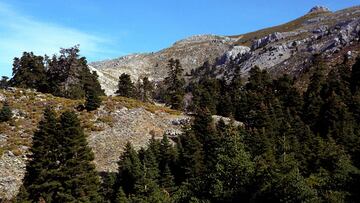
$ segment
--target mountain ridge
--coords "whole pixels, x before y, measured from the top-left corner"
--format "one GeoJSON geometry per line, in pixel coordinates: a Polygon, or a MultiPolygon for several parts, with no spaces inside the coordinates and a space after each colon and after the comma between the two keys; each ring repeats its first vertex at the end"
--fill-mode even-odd
{"type": "MultiPolygon", "coordinates": [[[[316,6],[303,16],[282,25],[266,28],[253,32],[237,35],[227,36],[213,35],[209,34],[192,36],[175,42],[172,46],[155,52],[129,55],[110,60],[95,62],[91,63],[90,67],[100,75],[100,82],[107,95],[111,95],[115,93],[118,77],[123,73],[130,74],[134,82],[142,77],[146,76],[155,81],[162,81],[167,75],[167,63],[170,58],[179,59],[187,75],[194,69],[198,68],[206,61],[216,65],[217,73],[218,77],[224,77],[220,72],[229,72],[226,74],[231,75],[232,70],[224,70],[224,64],[228,63],[230,59],[239,56],[238,62],[241,68],[241,72],[246,76],[250,68],[254,66],[258,66],[263,69],[267,69],[275,75],[286,73],[297,76],[302,72],[303,67],[307,67],[311,61],[312,56],[317,53],[324,53],[323,58],[329,58],[345,49],[359,43],[360,21],[360,7],[356,6],[333,12],[324,7],[316,6]]],[[[350,50],[353,58],[358,55],[357,46],[350,50]]]]}

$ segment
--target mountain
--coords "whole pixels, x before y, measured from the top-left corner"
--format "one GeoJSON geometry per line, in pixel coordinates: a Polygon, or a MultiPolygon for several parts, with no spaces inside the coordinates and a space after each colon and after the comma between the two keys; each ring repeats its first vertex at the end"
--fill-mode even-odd
{"type": "Polygon", "coordinates": [[[167,73],[166,65],[170,58],[179,59],[186,73],[191,73],[191,70],[198,68],[206,61],[216,65],[217,76],[221,77],[225,73],[231,74],[231,70],[222,70],[230,60],[235,58],[241,69],[241,71],[245,77],[248,71],[254,66],[258,66],[262,69],[267,69],[274,75],[278,75],[286,73],[296,76],[300,76],[311,63],[314,54],[320,54],[330,65],[338,62],[343,59],[344,55],[353,58],[359,55],[360,11],[360,6],[353,7],[338,11],[332,12],[325,7],[320,6],[316,6],[309,11],[306,15],[285,24],[245,34],[230,36],[204,35],[193,36],[188,38],[174,43],[171,47],[152,53],[136,54],[125,56],[115,59],[91,63],[90,65],[93,70],[97,71],[101,84],[107,95],[112,95],[116,89],[118,78],[122,73],[129,73],[135,81],[141,77],[146,76],[155,81],[161,81],[166,77],[167,73]]]}

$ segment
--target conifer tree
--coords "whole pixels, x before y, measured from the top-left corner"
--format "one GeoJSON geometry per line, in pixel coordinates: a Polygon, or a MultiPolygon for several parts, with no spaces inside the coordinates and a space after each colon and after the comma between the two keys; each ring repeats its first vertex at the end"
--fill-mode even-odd
{"type": "Polygon", "coordinates": [[[182,172],[181,177],[179,177],[180,181],[187,181],[191,182],[196,179],[202,177],[203,174],[205,169],[204,164],[204,156],[203,147],[202,145],[197,139],[193,132],[189,131],[187,131],[184,135],[180,136],[180,140],[178,144],[179,156],[179,164],[181,168],[182,172]]]}
{"type": "Polygon", "coordinates": [[[319,120],[319,116],[321,108],[323,104],[323,100],[321,96],[321,91],[323,87],[325,81],[325,77],[323,72],[324,66],[324,64],[320,61],[321,62],[316,62],[315,67],[315,71],[311,77],[310,79],[310,83],[307,90],[304,94],[304,99],[303,116],[304,121],[314,129],[314,125],[316,125],[319,120]]]}
{"type": "Polygon", "coordinates": [[[79,201],[80,202],[102,202],[99,192],[100,181],[93,163],[94,157],[93,153],[87,145],[86,137],[82,128],[79,120],[74,112],[66,111],[61,115],[60,122],[60,126],[62,139],[60,140],[59,149],[59,160],[60,164],[59,169],[62,191],[57,194],[56,201],[63,202],[79,201]]]}
{"type": "Polygon", "coordinates": [[[14,59],[13,68],[13,77],[10,81],[11,85],[16,87],[25,88],[32,88],[41,91],[46,85],[47,80],[46,77],[46,72],[44,64],[44,59],[43,57],[34,55],[34,53],[30,52],[31,53],[25,52],[24,52],[21,58],[16,58],[14,59]]]}
{"type": "Polygon", "coordinates": [[[11,119],[13,115],[13,114],[9,105],[8,102],[4,102],[3,105],[3,106],[0,110],[0,123],[2,122],[6,122],[10,120],[11,120],[11,119]]]}
{"type": "Polygon", "coordinates": [[[89,88],[86,94],[86,98],[85,107],[87,110],[88,111],[93,111],[97,109],[101,106],[101,101],[102,103],[100,96],[98,95],[97,94],[95,90],[91,88],[89,88]]]}
{"type": "Polygon", "coordinates": [[[123,190],[127,195],[136,193],[135,192],[135,185],[137,181],[141,178],[142,174],[142,165],[136,151],[133,148],[133,147],[130,142],[128,142],[125,147],[125,151],[124,152],[120,157],[118,174],[117,181],[117,187],[122,187],[123,190]]]}
{"type": "Polygon", "coordinates": [[[356,63],[352,66],[350,82],[351,88],[352,93],[355,94],[360,88],[360,58],[359,56],[356,60],[356,63]]]}
{"type": "Polygon", "coordinates": [[[123,187],[120,187],[116,194],[116,197],[114,202],[112,203],[130,203],[130,202],[127,197],[125,193],[122,188],[123,187]]]}
{"type": "Polygon", "coordinates": [[[57,119],[55,113],[51,108],[47,107],[44,112],[43,119],[40,121],[38,130],[34,133],[33,140],[33,145],[30,150],[32,155],[30,160],[26,168],[26,172],[23,183],[23,187],[17,198],[19,203],[25,201],[24,197],[27,196],[28,201],[36,202],[43,198],[47,202],[55,202],[54,196],[56,196],[61,190],[61,181],[58,179],[59,175],[58,170],[60,163],[58,163],[59,148],[59,128],[57,119]]]}
{"type": "Polygon", "coordinates": [[[185,81],[183,77],[183,68],[182,68],[179,60],[170,59],[168,65],[169,70],[168,73],[168,77],[166,77],[164,82],[167,88],[167,91],[165,97],[165,101],[167,105],[171,106],[171,108],[180,110],[183,106],[183,100],[185,93],[184,84],[185,86],[185,81]]]}
{"type": "Polygon", "coordinates": [[[119,77],[118,90],[116,91],[116,95],[131,98],[136,98],[135,87],[132,81],[131,80],[130,75],[124,73],[119,77]]]}

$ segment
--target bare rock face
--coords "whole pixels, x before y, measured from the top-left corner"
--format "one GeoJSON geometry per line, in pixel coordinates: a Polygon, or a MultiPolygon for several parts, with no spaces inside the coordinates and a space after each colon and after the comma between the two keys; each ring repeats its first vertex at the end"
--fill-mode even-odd
{"type": "Polygon", "coordinates": [[[309,13],[324,12],[330,12],[330,9],[324,6],[317,6],[313,7],[312,9],[310,9],[309,13]]]}

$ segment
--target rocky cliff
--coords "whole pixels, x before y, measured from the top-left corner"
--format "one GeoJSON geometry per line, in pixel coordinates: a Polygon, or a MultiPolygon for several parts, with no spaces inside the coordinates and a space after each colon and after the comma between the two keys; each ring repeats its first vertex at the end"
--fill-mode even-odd
{"type": "Polygon", "coordinates": [[[171,58],[180,59],[186,73],[190,73],[192,69],[196,69],[206,61],[216,63],[218,68],[219,77],[221,77],[221,73],[231,72],[233,70],[222,70],[231,58],[236,58],[242,69],[242,73],[246,76],[247,72],[254,66],[258,66],[263,69],[267,69],[275,75],[286,73],[297,75],[301,74],[311,62],[311,59],[314,54],[320,53],[330,64],[339,60],[345,55],[349,57],[356,57],[359,53],[360,11],[360,7],[353,7],[335,12],[331,12],[328,8],[320,6],[316,6],[305,15],[288,23],[250,33],[234,36],[198,35],[176,42],[173,46],[155,53],[137,54],[122,57],[112,60],[92,63],[91,67],[98,72],[102,86],[108,95],[112,95],[116,87],[118,76],[122,73],[129,73],[136,81],[139,77],[146,76],[155,81],[160,80],[166,77],[167,71],[166,67],[167,61],[171,58]]]}

